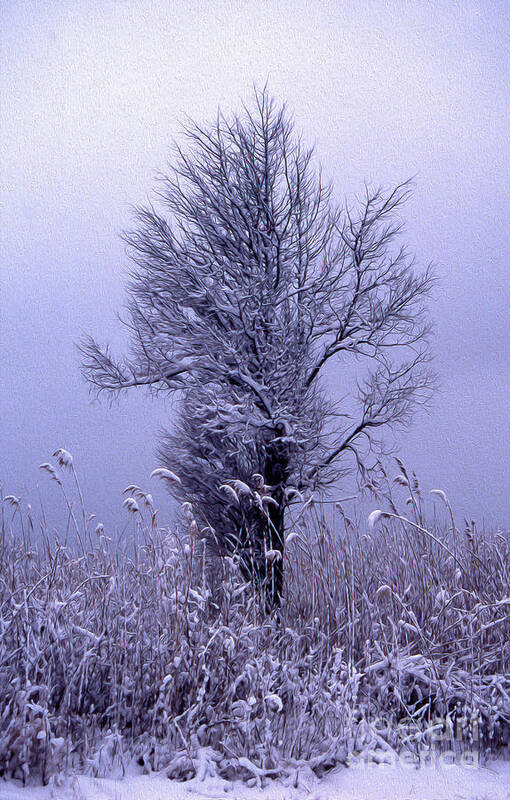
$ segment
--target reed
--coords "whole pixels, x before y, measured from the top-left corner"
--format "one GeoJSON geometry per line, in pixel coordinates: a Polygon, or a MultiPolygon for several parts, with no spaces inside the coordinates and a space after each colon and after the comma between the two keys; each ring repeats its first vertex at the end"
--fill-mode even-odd
{"type": "Polygon", "coordinates": [[[31,775],[46,783],[52,775],[77,769],[99,775],[125,769],[134,759],[146,770],[166,770],[169,776],[185,778],[199,770],[244,777],[253,784],[279,774],[294,780],[301,770],[319,773],[366,751],[421,753],[446,746],[457,752],[474,747],[486,756],[508,745],[510,725],[510,533],[487,533],[471,523],[459,532],[447,497],[437,489],[433,502],[440,504],[429,515],[417,481],[400,463],[397,485],[409,495],[405,513],[399,513],[394,495],[380,498],[387,509],[376,515],[347,517],[341,506],[328,515],[318,497],[298,511],[286,543],[284,596],[281,609],[268,617],[254,587],[243,580],[235,557],[212,561],[188,503],[179,531],[160,526],[152,496],[135,486],[128,487],[124,503],[132,535],[110,536],[85,509],[71,455],[60,449],[44,469],[61,489],[65,516],[60,530],[50,531],[42,514],[36,527],[31,509],[12,494],[3,498],[0,552],[0,775],[27,780],[31,775]]]}

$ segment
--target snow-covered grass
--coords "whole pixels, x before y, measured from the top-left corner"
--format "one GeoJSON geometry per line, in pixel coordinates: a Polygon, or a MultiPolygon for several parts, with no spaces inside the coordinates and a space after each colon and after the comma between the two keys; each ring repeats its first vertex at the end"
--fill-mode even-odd
{"type": "MultiPolygon", "coordinates": [[[[510,727],[510,537],[508,533],[486,534],[471,523],[459,532],[445,496],[436,496],[441,506],[427,522],[418,483],[400,465],[397,480],[409,495],[406,514],[399,513],[391,496],[381,497],[384,511],[371,530],[365,520],[348,519],[340,508],[327,519],[316,501],[297,509],[286,549],[286,586],[281,610],[267,618],[252,587],[244,582],[234,559],[210,560],[190,509],[186,506],[181,534],[160,526],[151,496],[131,486],[125,504],[132,528],[121,540],[111,541],[100,524],[85,513],[71,458],[57,450],[57,464],[44,467],[63,493],[68,523],[55,534],[41,520],[35,525],[30,508],[11,495],[3,498],[0,549],[0,772],[5,778],[46,783],[54,776],[75,772],[97,777],[130,771],[134,765],[148,773],[163,770],[166,778],[214,781],[243,779],[249,787],[262,787],[273,777],[292,785],[340,764],[352,764],[342,775],[370,773],[355,767],[361,756],[371,764],[382,760],[483,757],[507,747],[510,727]]],[[[96,796],[114,797],[111,783],[96,796]]]]}

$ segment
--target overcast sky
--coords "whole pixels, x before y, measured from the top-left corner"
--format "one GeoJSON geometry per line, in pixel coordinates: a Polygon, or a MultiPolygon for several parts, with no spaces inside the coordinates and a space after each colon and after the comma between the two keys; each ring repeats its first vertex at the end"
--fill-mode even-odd
{"type": "Polygon", "coordinates": [[[412,429],[400,437],[400,454],[421,477],[425,488],[443,488],[451,498],[461,521],[464,514],[502,525],[510,523],[509,450],[509,139],[509,6],[505,0],[396,2],[275,0],[236,2],[34,0],[30,3],[2,1],[1,127],[2,191],[1,230],[1,479],[5,491],[36,500],[36,483],[50,502],[53,490],[37,468],[59,446],[72,451],[90,508],[107,521],[123,521],[121,490],[131,481],[151,490],[165,510],[163,491],[149,480],[157,429],[171,419],[171,409],[137,391],[113,406],[92,400],[81,377],[75,342],[85,330],[121,349],[124,335],[115,317],[124,302],[123,280],[128,266],[118,234],[131,223],[130,205],[146,201],[154,184],[154,173],[165,167],[172,139],[186,114],[200,121],[213,119],[217,108],[233,110],[267,79],[276,97],[287,102],[306,141],[316,144],[316,153],[340,200],[362,190],[364,182],[388,185],[416,174],[416,191],[406,210],[408,242],[421,262],[435,261],[441,281],[433,309],[438,328],[434,346],[441,391],[429,413],[419,415],[412,429]]]}

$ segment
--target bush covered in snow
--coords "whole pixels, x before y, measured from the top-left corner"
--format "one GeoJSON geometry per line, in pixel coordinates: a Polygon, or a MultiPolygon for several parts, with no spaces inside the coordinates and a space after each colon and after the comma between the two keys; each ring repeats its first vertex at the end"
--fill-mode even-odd
{"type": "Polygon", "coordinates": [[[69,494],[65,480],[75,479],[72,460],[57,450],[57,464],[44,466],[64,494],[71,531],[52,533],[42,523],[36,531],[30,508],[11,495],[3,498],[0,553],[0,775],[25,779],[31,774],[46,782],[53,773],[77,768],[99,775],[135,759],[148,770],[163,769],[179,779],[206,772],[258,782],[266,776],[295,775],[302,766],[319,773],[366,751],[422,753],[431,748],[496,750],[507,745],[510,727],[510,534],[486,534],[471,524],[459,532],[444,494],[434,498],[442,507],[427,524],[418,485],[400,464],[397,480],[409,494],[409,516],[399,514],[390,495],[385,497],[387,512],[370,516],[373,525],[347,518],[341,507],[328,517],[313,499],[297,509],[286,547],[286,583],[282,608],[268,617],[256,592],[243,580],[235,557],[211,561],[189,505],[179,534],[159,525],[151,496],[132,485],[124,504],[132,519],[134,538],[113,541],[69,494]]]}

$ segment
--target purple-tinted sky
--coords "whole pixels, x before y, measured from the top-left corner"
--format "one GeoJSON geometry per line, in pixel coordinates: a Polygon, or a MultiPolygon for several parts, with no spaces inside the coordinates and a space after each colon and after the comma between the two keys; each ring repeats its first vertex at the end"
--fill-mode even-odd
{"type": "Polygon", "coordinates": [[[60,445],[73,452],[90,508],[107,520],[123,521],[120,492],[131,481],[154,490],[160,505],[165,494],[150,481],[156,429],[171,417],[170,409],[136,391],[112,407],[91,400],[79,373],[79,358],[74,344],[84,330],[121,348],[124,335],[114,316],[124,302],[123,277],[127,264],[118,233],[130,225],[130,204],[143,202],[151,191],[155,171],[165,167],[171,140],[185,114],[202,121],[213,118],[217,108],[234,109],[268,78],[272,93],[287,102],[306,141],[316,144],[317,155],[341,199],[363,189],[363,180],[387,185],[416,174],[417,188],[406,214],[408,242],[422,261],[435,261],[441,281],[435,304],[437,368],[442,387],[434,405],[401,439],[400,454],[418,471],[426,488],[442,487],[462,514],[506,525],[510,517],[509,466],[509,169],[509,7],[507,1],[372,2],[368,0],[211,2],[104,0],[35,0],[31,2],[2,2],[1,143],[2,175],[1,246],[2,281],[1,372],[1,480],[6,491],[34,497],[36,482],[50,499],[46,478],[36,468],[60,445]]]}

